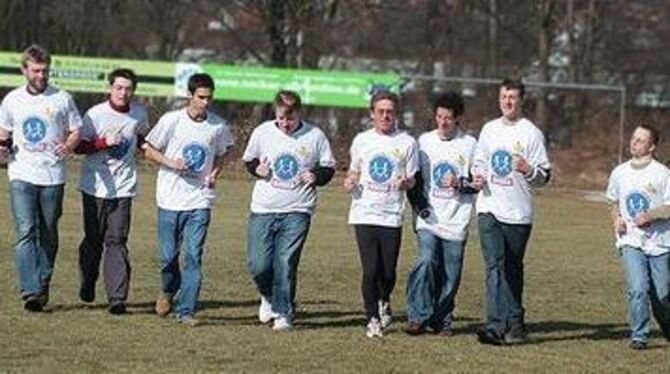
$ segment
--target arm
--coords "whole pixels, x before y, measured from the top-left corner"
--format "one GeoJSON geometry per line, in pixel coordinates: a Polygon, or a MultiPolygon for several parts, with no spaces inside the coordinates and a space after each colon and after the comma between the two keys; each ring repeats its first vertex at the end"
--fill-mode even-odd
{"type": "Polygon", "coordinates": [[[184,159],[171,159],[167,157],[161,152],[156,149],[149,142],[145,142],[142,147],[143,152],[145,157],[150,160],[157,164],[168,168],[177,172],[181,171],[186,170],[186,165],[184,159]]]}
{"type": "Polygon", "coordinates": [[[81,140],[78,145],[74,150],[74,153],[79,154],[91,154],[107,149],[109,146],[105,138],[99,138],[92,140],[81,140]]]}
{"type": "Polygon", "coordinates": [[[322,166],[318,166],[311,171],[315,176],[315,186],[324,186],[329,183],[332,179],[335,173],[335,168],[333,167],[322,166]]]}
{"type": "Polygon", "coordinates": [[[618,203],[614,201],[609,201],[611,220],[612,218],[612,225],[614,229],[617,234],[622,234],[626,232],[626,225],[625,221],[621,215],[618,203]]]}
{"type": "Polygon", "coordinates": [[[55,146],[54,153],[59,159],[64,159],[74,152],[78,145],[80,141],[80,133],[79,128],[73,128],[70,132],[64,143],[60,143],[55,146]]]}
{"type": "Polygon", "coordinates": [[[634,218],[634,222],[637,226],[642,227],[647,226],[652,223],[656,221],[666,220],[670,219],[670,205],[662,205],[645,212],[639,214],[634,218]]]}
{"type": "Polygon", "coordinates": [[[407,191],[407,196],[411,206],[414,212],[423,218],[424,211],[427,212],[430,207],[428,200],[424,194],[424,182],[420,172],[417,172],[414,177],[415,183],[413,187],[407,191]]]}

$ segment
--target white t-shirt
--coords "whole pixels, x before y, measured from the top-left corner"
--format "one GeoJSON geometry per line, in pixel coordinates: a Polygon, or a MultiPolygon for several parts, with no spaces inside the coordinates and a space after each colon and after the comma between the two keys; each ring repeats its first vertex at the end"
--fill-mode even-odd
{"type": "Polygon", "coordinates": [[[65,161],[54,154],[55,147],[66,142],[69,132],[81,128],[82,121],[76,105],[69,94],[53,86],[48,86],[43,93],[36,95],[29,94],[25,85],[9,92],[2,101],[2,109],[0,116],[0,126],[13,134],[13,151],[9,158],[8,165],[8,175],[10,180],[19,180],[37,185],[57,185],[65,183],[66,172],[65,161]]]}
{"type": "Polygon", "coordinates": [[[364,224],[391,227],[401,227],[405,203],[405,191],[401,191],[394,187],[394,183],[399,176],[413,177],[418,170],[418,145],[414,138],[402,131],[397,130],[390,135],[380,134],[373,128],[358,134],[354,139],[350,149],[351,164],[348,169],[360,173],[359,188],[353,195],[348,220],[349,224],[364,224]]]}
{"type": "Polygon", "coordinates": [[[112,108],[108,100],[93,107],[85,114],[81,131],[81,139],[90,141],[117,134],[121,136],[120,144],[95,153],[86,155],[82,167],[79,189],[87,194],[101,198],[122,198],[135,196],[137,183],[136,164],[137,135],[145,135],[149,130],[147,109],[139,103],[131,103],[129,112],[120,112],[112,108]]]}
{"type": "Polygon", "coordinates": [[[190,118],[185,109],[168,112],[163,115],[147,136],[147,142],[163,153],[165,157],[173,159],[183,158],[189,169],[180,173],[164,166],[160,167],[156,183],[156,197],[158,207],[167,210],[180,211],[211,208],[215,198],[215,191],[208,187],[207,175],[212,171],[215,157],[225,154],[234,143],[229,128],[224,120],[212,112],[207,112],[207,118],[203,121],[199,122],[190,118]]]}
{"type": "Polygon", "coordinates": [[[431,214],[426,218],[417,217],[416,230],[426,230],[443,239],[461,241],[466,239],[469,224],[475,195],[459,193],[455,188],[447,188],[440,186],[444,176],[450,173],[459,178],[463,177],[467,178],[473,161],[476,139],[460,130],[449,140],[441,140],[436,129],[419,136],[419,156],[421,173],[424,185],[423,192],[430,205],[431,214]]]}
{"type": "Polygon", "coordinates": [[[260,179],[256,181],[253,189],[250,210],[255,213],[277,213],[300,212],[312,214],[317,202],[315,186],[308,186],[300,181],[299,176],[302,172],[311,170],[318,166],[329,167],[335,167],[335,161],[328,140],[322,131],[313,125],[303,121],[298,129],[288,136],[276,126],[275,121],[267,121],[255,128],[253,132],[243,155],[243,161],[251,161],[255,159],[262,161],[266,159],[270,162],[272,171],[270,180],[260,179]]]}
{"type": "Polygon", "coordinates": [[[616,234],[616,247],[627,245],[639,248],[646,254],[653,256],[664,254],[670,251],[670,220],[663,220],[655,221],[646,227],[638,227],[634,224],[633,220],[636,215],[664,205],[670,205],[670,170],[665,166],[654,159],[650,164],[641,169],[632,168],[630,160],[616,167],[610,177],[606,193],[607,199],[618,203],[620,213],[625,221],[627,229],[624,234],[616,234]]]}
{"type": "Polygon", "coordinates": [[[524,175],[514,170],[514,156],[524,157],[533,168],[539,167],[547,170],[551,167],[547,155],[543,133],[531,122],[523,117],[512,125],[501,117],[485,124],[481,131],[475,153],[475,158],[472,174],[484,174],[487,178],[487,184],[478,195],[476,205],[477,213],[492,213],[499,221],[510,224],[532,224],[533,210],[532,191],[524,175]]]}

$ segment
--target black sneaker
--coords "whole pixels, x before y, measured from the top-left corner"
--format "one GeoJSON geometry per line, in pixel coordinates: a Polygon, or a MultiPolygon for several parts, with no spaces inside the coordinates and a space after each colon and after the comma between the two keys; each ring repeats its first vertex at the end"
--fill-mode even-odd
{"type": "Polygon", "coordinates": [[[528,341],[528,334],[526,330],[520,330],[518,331],[511,331],[507,332],[504,336],[504,340],[506,344],[520,344],[524,343],[528,341]]]}
{"type": "Polygon", "coordinates": [[[500,346],[505,344],[505,340],[503,336],[502,336],[497,332],[491,329],[487,328],[481,328],[476,331],[478,341],[482,344],[486,344],[500,346]]]}
{"type": "Polygon", "coordinates": [[[126,308],[126,304],[123,302],[115,302],[109,305],[108,312],[114,315],[118,315],[125,314],[127,310],[126,308]]]}
{"type": "Polygon", "coordinates": [[[80,288],[79,295],[80,299],[84,302],[89,303],[93,302],[95,299],[95,287],[87,287],[83,285],[80,288]]]}
{"type": "Polygon", "coordinates": [[[43,311],[43,307],[42,303],[37,295],[29,295],[25,300],[24,304],[24,308],[26,311],[33,312],[41,312],[43,311]]]}
{"type": "Polygon", "coordinates": [[[634,350],[643,350],[647,349],[647,342],[635,340],[633,340],[630,344],[630,348],[634,350]]]}

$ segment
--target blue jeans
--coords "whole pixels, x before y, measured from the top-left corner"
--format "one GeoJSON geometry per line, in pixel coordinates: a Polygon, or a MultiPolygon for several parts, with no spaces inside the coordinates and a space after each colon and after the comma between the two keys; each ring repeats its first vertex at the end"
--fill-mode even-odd
{"type": "Polygon", "coordinates": [[[41,186],[13,179],[10,183],[10,194],[12,211],[15,228],[15,262],[19,277],[19,286],[23,297],[38,294],[48,289],[50,280],[53,274],[55,261],[58,250],[58,221],[62,214],[62,208],[64,185],[41,186]]]}
{"type": "Polygon", "coordinates": [[[202,256],[210,219],[210,209],[200,209],[184,211],[173,211],[158,208],[158,234],[162,289],[163,293],[170,298],[179,293],[178,300],[175,300],[175,310],[179,317],[194,315],[202,281],[202,256]],[[180,272],[179,257],[179,252],[182,242],[185,242],[185,249],[183,270],[180,272]]]}
{"type": "Polygon", "coordinates": [[[499,221],[490,213],[478,214],[479,233],[486,272],[486,311],[487,315],[486,328],[492,330],[501,335],[507,332],[518,333],[525,333],[524,309],[522,303],[524,279],[524,266],[523,261],[527,244],[532,228],[531,224],[507,224],[499,221]]]}
{"type": "Polygon", "coordinates": [[[297,280],[297,270],[302,249],[307,237],[310,225],[311,217],[308,213],[272,213],[264,214],[250,213],[248,229],[248,246],[247,250],[248,262],[248,268],[261,295],[271,301],[273,312],[290,319],[293,315],[297,280]]]}
{"type": "Polygon", "coordinates": [[[460,283],[465,241],[456,241],[443,239],[426,230],[419,230],[417,234],[418,240],[418,254],[414,265],[408,277],[407,292],[407,303],[408,321],[430,326],[438,331],[450,329],[453,319],[454,302],[460,283]]]}
{"type": "Polygon", "coordinates": [[[637,248],[629,246],[624,246],[621,251],[621,256],[626,276],[629,311],[629,321],[632,340],[646,342],[649,336],[650,328],[650,323],[649,305],[650,301],[654,316],[666,337],[670,337],[670,254],[668,253],[658,256],[650,256],[645,254],[637,248]]]}

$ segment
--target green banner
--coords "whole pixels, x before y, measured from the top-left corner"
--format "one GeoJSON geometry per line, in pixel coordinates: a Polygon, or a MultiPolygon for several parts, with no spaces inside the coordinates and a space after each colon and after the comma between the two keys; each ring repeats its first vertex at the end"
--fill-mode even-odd
{"type": "MultiPolygon", "coordinates": [[[[146,96],[175,96],[175,64],[167,62],[157,62],[121,59],[97,58],[66,56],[52,56],[52,62],[50,72],[50,83],[62,89],[69,91],[103,93],[108,91],[107,74],[114,69],[123,67],[133,69],[138,76],[139,83],[136,94],[146,96]]],[[[0,52],[0,86],[6,86],[15,87],[25,84],[25,80],[20,70],[20,54],[0,52]]]]}
{"type": "Polygon", "coordinates": [[[370,92],[377,88],[391,89],[398,92],[401,81],[400,76],[389,74],[367,74],[336,71],[298,70],[288,69],[247,67],[213,64],[204,64],[201,69],[212,76],[217,84],[215,94],[217,99],[252,102],[271,102],[277,92],[282,89],[294,90],[299,93],[303,101],[307,105],[365,108],[369,105],[370,92]]]}
{"type": "MultiPolygon", "coordinates": [[[[106,76],[111,70],[122,67],[133,69],[138,76],[139,81],[137,94],[144,96],[187,96],[187,80],[193,73],[202,72],[210,74],[216,82],[215,98],[222,100],[248,102],[271,102],[278,90],[285,89],[297,91],[306,105],[364,108],[368,106],[370,92],[378,88],[389,89],[398,92],[402,78],[393,74],[375,74],[353,73],[338,71],[324,71],[235,66],[231,65],[158,62],[121,59],[76,57],[72,56],[52,56],[50,75],[50,83],[67,91],[103,93],[108,91],[106,76]]],[[[0,52],[0,86],[16,87],[26,83],[20,69],[20,54],[4,52],[0,52]]]]}

